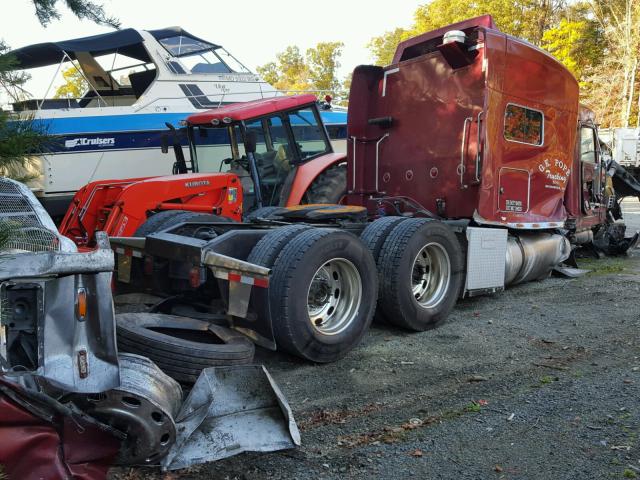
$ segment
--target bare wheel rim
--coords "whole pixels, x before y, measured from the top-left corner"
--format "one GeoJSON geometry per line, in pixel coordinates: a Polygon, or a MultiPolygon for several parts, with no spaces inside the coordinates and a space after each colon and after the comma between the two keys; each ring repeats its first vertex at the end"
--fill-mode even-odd
{"type": "Polygon", "coordinates": [[[423,308],[434,308],[443,301],[446,296],[450,281],[450,273],[451,269],[449,256],[443,246],[437,243],[428,243],[422,247],[414,259],[411,274],[411,278],[412,294],[419,305],[423,308]]]}
{"type": "Polygon", "coordinates": [[[343,258],[337,258],[326,262],[316,271],[308,288],[307,301],[307,306],[310,323],[315,330],[324,335],[336,335],[348,328],[357,317],[362,298],[363,289],[360,274],[352,262],[343,258]]]}

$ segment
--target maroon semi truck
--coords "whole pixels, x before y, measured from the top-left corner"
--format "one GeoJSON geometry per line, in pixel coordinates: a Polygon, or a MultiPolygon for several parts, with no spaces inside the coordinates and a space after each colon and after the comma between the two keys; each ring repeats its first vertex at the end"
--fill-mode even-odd
{"type": "MultiPolygon", "coordinates": [[[[380,317],[409,330],[424,330],[441,324],[460,297],[496,292],[516,283],[545,278],[552,269],[570,260],[576,245],[588,245],[607,252],[623,252],[638,240],[624,237],[624,224],[613,219],[616,195],[600,154],[593,114],[579,104],[579,84],[566,68],[546,52],[497,30],[490,16],[483,16],[433,31],[401,43],[390,67],[360,66],[354,71],[349,100],[346,205],[284,205],[255,213],[256,222],[239,224],[206,221],[166,224],[145,238],[114,239],[122,268],[117,273],[121,283],[139,288],[144,284],[130,276],[133,251],[145,265],[147,288],[205,303],[222,302],[232,325],[268,348],[281,348],[311,361],[328,362],[341,357],[359,342],[377,310],[380,317]]],[[[267,138],[269,125],[283,122],[287,112],[272,111],[258,122],[265,131],[240,139],[248,156],[256,151],[255,138],[267,138]]]]}

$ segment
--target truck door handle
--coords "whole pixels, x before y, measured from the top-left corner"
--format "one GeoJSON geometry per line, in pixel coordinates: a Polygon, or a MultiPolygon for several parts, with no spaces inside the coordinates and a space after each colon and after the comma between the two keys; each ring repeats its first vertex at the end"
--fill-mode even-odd
{"type": "Polygon", "coordinates": [[[477,140],[476,151],[475,174],[475,178],[476,182],[480,182],[480,178],[481,174],[480,170],[481,160],[481,123],[482,119],[483,111],[480,111],[477,116],[477,140]]]}
{"type": "Polygon", "coordinates": [[[468,187],[464,183],[464,177],[463,179],[465,169],[465,165],[466,149],[465,151],[467,136],[467,128],[468,124],[473,121],[473,117],[466,117],[463,123],[463,129],[461,149],[461,154],[460,163],[458,167],[458,173],[460,177],[460,188],[465,189],[468,187]]]}

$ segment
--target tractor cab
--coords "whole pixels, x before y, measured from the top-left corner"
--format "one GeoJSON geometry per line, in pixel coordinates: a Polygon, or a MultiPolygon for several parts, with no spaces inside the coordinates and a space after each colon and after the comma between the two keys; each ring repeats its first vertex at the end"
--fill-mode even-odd
{"type": "Polygon", "coordinates": [[[226,172],[237,174],[241,181],[245,200],[244,210],[248,211],[265,206],[285,205],[295,184],[298,168],[310,161],[334,153],[320,116],[315,95],[299,95],[278,97],[230,105],[189,116],[186,121],[190,152],[191,166],[187,165],[180,151],[176,150],[176,173],[190,171],[207,173],[226,172]]]}

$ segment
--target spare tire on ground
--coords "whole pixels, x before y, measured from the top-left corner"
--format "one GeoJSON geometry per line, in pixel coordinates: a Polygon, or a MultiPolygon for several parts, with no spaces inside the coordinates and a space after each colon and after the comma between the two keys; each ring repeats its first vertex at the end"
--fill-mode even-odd
{"type": "Polygon", "coordinates": [[[194,383],[204,368],[214,366],[250,364],[253,360],[255,346],[247,337],[231,329],[196,319],[156,313],[125,313],[116,315],[118,347],[120,351],[138,354],[150,358],[160,369],[173,378],[183,383],[194,383]]]}

